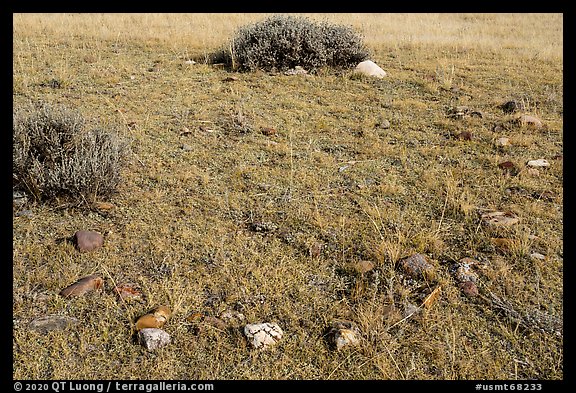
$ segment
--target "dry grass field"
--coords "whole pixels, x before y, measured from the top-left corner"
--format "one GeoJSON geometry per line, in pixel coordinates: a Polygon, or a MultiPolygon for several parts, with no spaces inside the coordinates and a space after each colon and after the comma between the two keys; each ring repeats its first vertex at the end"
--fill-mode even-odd
{"type": "Polygon", "coordinates": [[[563,379],[563,15],[553,14],[306,14],[313,19],[354,26],[363,36],[375,62],[389,74],[383,79],[354,76],[350,71],[326,69],[311,76],[266,73],[237,73],[206,63],[209,54],[227,43],[239,26],[266,18],[265,14],[13,14],[13,101],[15,108],[39,101],[72,107],[90,121],[118,125],[131,144],[130,161],[122,173],[123,181],[106,210],[33,203],[13,208],[13,379],[342,379],[365,380],[563,379]],[[173,313],[163,329],[173,337],[170,344],[151,353],[134,340],[134,320],[159,305],[169,306],[173,313]],[[282,339],[269,351],[253,350],[243,333],[244,323],[275,322],[285,331],[282,339]],[[339,318],[355,322],[360,330],[360,344],[336,351],[327,343],[326,329],[339,318]],[[479,296],[467,297],[460,288],[451,267],[464,257],[475,258],[479,296]],[[61,242],[79,230],[95,230],[106,235],[103,248],[80,254],[69,242],[61,242]],[[90,273],[104,277],[104,288],[76,298],[62,298],[60,290],[90,273]],[[416,253],[426,254],[435,270],[433,279],[410,278],[399,262],[416,253]],[[32,319],[52,314],[78,318],[77,325],[44,333],[30,328],[32,319]],[[525,112],[542,120],[542,128],[518,124],[498,106],[512,99],[525,103],[525,112]],[[520,221],[500,228],[485,225],[480,216],[489,211],[512,212],[520,221]],[[144,294],[141,300],[121,301],[112,291],[115,284],[131,282],[144,294]],[[245,321],[222,324],[214,322],[228,309],[243,313],[245,321]],[[455,106],[466,106],[483,116],[449,116],[455,106]],[[551,165],[533,170],[526,162],[543,158],[551,165]],[[511,160],[518,170],[511,174],[497,165],[511,160]],[[359,273],[360,261],[370,261],[373,269],[359,273]],[[423,305],[427,295],[440,286],[437,297],[423,305]],[[496,146],[500,137],[509,137],[510,146],[496,146]],[[277,133],[265,136],[261,128],[274,128],[277,133]],[[507,239],[506,246],[494,243],[497,238],[507,239]],[[463,132],[471,132],[471,139],[458,137],[463,132]]]}

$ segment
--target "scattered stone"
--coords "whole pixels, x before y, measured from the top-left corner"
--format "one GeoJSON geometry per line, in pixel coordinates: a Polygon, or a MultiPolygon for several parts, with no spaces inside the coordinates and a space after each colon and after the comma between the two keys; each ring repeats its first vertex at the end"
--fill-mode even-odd
{"type": "Polygon", "coordinates": [[[227,326],[227,325],[222,319],[215,317],[209,316],[205,316],[202,321],[207,324],[217,329],[222,330],[226,330],[227,326]]]}
{"type": "Polygon", "coordinates": [[[447,116],[453,118],[460,119],[470,114],[470,108],[466,106],[457,106],[450,108],[448,111],[447,116]]]}
{"type": "Polygon", "coordinates": [[[184,63],[184,64],[191,65],[196,64],[197,63],[193,60],[189,59],[190,60],[186,60],[184,63]]]}
{"type": "Polygon", "coordinates": [[[363,274],[368,272],[374,269],[375,265],[372,261],[366,260],[362,260],[358,261],[353,264],[354,270],[356,270],[358,273],[363,274]]]}
{"type": "Polygon", "coordinates": [[[411,303],[407,302],[405,305],[403,315],[402,313],[403,318],[408,318],[415,314],[416,314],[421,311],[421,308],[411,303]]]}
{"type": "Polygon", "coordinates": [[[26,194],[17,191],[13,191],[13,206],[16,207],[21,207],[25,205],[28,201],[26,194]]]}
{"type": "Polygon", "coordinates": [[[468,131],[464,131],[455,135],[455,138],[459,140],[464,140],[468,141],[472,140],[473,136],[474,135],[470,132],[468,131]]]}
{"type": "Polygon", "coordinates": [[[50,331],[57,330],[63,330],[80,322],[76,318],[60,315],[47,315],[36,318],[29,323],[30,328],[37,331],[41,333],[46,333],[50,331]]]}
{"type": "Polygon", "coordinates": [[[295,68],[291,69],[288,70],[283,73],[286,75],[307,75],[308,73],[304,68],[300,66],[296,66],[295,68]]]}
{"type": "Polygon", "coordinates": [[[96,201],[98,202],[94,202],[92,206],[96,209],[99,210],[110,210],[116,207],[112,203],[106,202],[96,201]]]}
{"type": "Polygon", "coordinates": [[[67,287],[61,290],[59,294],[64,297],[72,297],[81,296],[91,291],[101,289],[104,284],[104,280],[100,276],[96,275],[90,275],[79,280],[67,287]]]}
{"type": "Polygon", "coordinates": [[[86,231],[83,230],[75,232],[74,239],[76,246],[80,252],[87,252],[95,250],[99,248],[103,245],[104,239],[103,235],[98,232],[92,231],[86,231]]]}
{"type": "Polygon", "coordinates": [[[531,258],[541,260],[545,260],[546,258],[546,256],[542,254],[535,252],[533,253],[531,253],[530,256],[531,258]]]}
{"type": "Polygon", "coordinates": [[[516,120],[517,122],[523,126],[531,126],[537,128],[541,128],[542,124],[541,120],[533,116],[527,115],[520,115],[516,120]]]}
{"type": "Polygon", "coordinates": [[[515,164],[511,161],[505,161],[498,164],[498,167],[505,170],[512,170],[516,168],[515,164]]]}
{"type": "Polygon", "coordinates": [[[426,279],[431,280],[435,277],[434,267],[429,261],[428,257],[422,254],[417,253],[400,261],[400,265],[406,273],[415,278],[419,278],[423,277],[426,279]]]}
{"type": "Polygon", "coordinates": [[[551,158],[554,160],[563,160],[563,154],[558,154],[556,155],[555,155],[551,158]]]}
{"type": "Polygon", "coordinates": [[[533,198],[542,200],[550,202],[552,202],[556,200],[556,196],[553,192],[549,191],[544,191],[542,192],[534,192],[532,195],[533,198]]]}
{"type": "Polygon", "coordinates": [[[531,160],[527,162],[527,165],[531,167],[537,167],[535,168],[542,167],[549,167],[550,165],[550,163],[545,159],[539,159],[535,160],[531,160]]]}
{"type": "Polygon", "coordinates": [[[16,213],[16,217],[23,217],[30,218],[34,215],[33,214],[32,210],[31,210],[25,209],[27,210],[23,210],[16,213]]]}
{"type": "Polygon", "coordinates": [[[508,101],[503,104],[499,105],[499,107],[503,112],[507,114],[511,114],[516,112],[525,110],[525,106],[522,102],[514,100],[509,100],[511,101],[508,101]]]}
{"type": "Polygon", "coordinates": [[[453,268],[455,277],[458,282],[462,282],[469,281],[476,282],[479,276],[470,268],[474,265],[469,262],[465,261],[461,259],[459,263],[456,264],[453,268]]]}
{"type": "Polygon", "coordinates": [[[514,243],[512,239],[502,238],[491,238],[490,240],[492,244],[496,247],[502,251],[503,251],[507,252],[511,250],[514,244],[514,243]]]}
{"type": "Polygon", "coordinates": [[[253,346],[258,349],[265,350],[275,345],[282,337],[284,333],[280,327],[275,323],[262,323],[258,324],[247,324],[244,328],[244,334],[253,346]]]}
{"type": "Polygon", "coordinates": [[[275,231],[278,228],[276,224],[272,222],[253,222],[251,225],[251,230],[255,232],[264,233],[275,231]]]}
{"type": "Polygon", "coordinates": [[[368,76],[380,78],[386,77],[387,73],[375,63],[371,60],[367,60],[359,63],[355,68],[355,73],[359,73],[368,76]]]}
{"type": "Polygon", "coordinates": [[[239,326],[244,323],[244,322],[246,318],[245,317],[242,313],[235,310],[226,310],[219,315],[220,319],[227,323],[229,325],[234,327],[239,326]]]}
{"type": "Polygon", "coordinates": [[[152,351],[158,349],[167,345],[171,342],[171,338],[169,334],[163,330],[158,328],[144,328],[138,331],[138,335],[139,341],[147,350],[152,351]]]}
{"type": "Polygon", "coordinates": [[[469,113],[471,117],[476,117],[483,118],[484,116],[483,112],[478,110],[472,110],[474,111],[470,111],[470,113],[469,113]]]}
{"type": "Polygon", "coordinates": [[[339,351],[346,347],[357,346],[360,342],[360,332],[357,326],[354,322],[346,320],[340,320],[333,323],[328,331],[327,336],[329,344],[334,348],[339,351]]]}
{"type": "Polygon", "coordinates": [[[187,151],[192,151],[193,149],[193,147],[187,144],[182,144],[182,147],[181,145],[182,150],[187,151]]]}
{"type": "Polygon", "coordinates": [[[322,252],[323,244],[318,242],[315,242],[311,244],[308,249],[310,257],[314,258],[318,258],[321,254],[322,252]]]}
{"type": "Polygon", "coordinates": [[[234,76],[230,76],[225,78],[221,81],[227,82],[231,82],[239,80],[237,79],[239,78],[234,76]]]}
{"type": "Polygon", "coordinates": [[[510,146],[510,139],[506,137],[500,137],[502,138],[498,138],[495,143],[497,147],[503,147],[510,146]]]}
{"type": "Polygon", "coordinates": [[[531,176],[535,177],[539,176],[540,173],[539,173],[538,169],[534,168],[528,168],[527,170],[527,174],[531,176]]]}
{"type": "Polygon", "coordinates": [[[266,136],[271,136],[276,134],[277,132],[274,128],[264,127],[261,129],[261,133],[266,136]]]}
{"type": "Polygon", "coordinates": [[[496,226],[508,226],[513,225],[519,222],[519,218],[514,215],[513,213],[509,212],[504,212],[495,211],[491,212],[488,212],[481,215],[481,218],[485,224],[496,226]]]}
{"type": "Polygon", "coordinates": [[[116,293],[121,300],[140,300],[142,297],[142,293],[137,289],[136,289],[134,284],[124,283],[126,284],[120,284],[115,287],[113,291],[116,293]]]}
{"type": "Polygon", "coordinates": [[[390,125],[390,121],[386,119],[381,119],[380,121],[375,124],[375,127],[383,129],[389,129],[391,124],[390,125]]]}
{"type": "Polygon", "coordinates": [[[137,331],[147,328],[161,328],[167,321],[171,315],[171,311],[168,307],[164,306],[160,306],[150,312],[144,315],[139,318],[136,322],[135,327],[137,331]]]}
{"type": "Polygon", "coordinates": [[[464,281],[459,284],[459,287],[465,295],[469,297],[473,297],[478,296],[479,292],[477,287],[475,283],[471,281],[464,281]]]}

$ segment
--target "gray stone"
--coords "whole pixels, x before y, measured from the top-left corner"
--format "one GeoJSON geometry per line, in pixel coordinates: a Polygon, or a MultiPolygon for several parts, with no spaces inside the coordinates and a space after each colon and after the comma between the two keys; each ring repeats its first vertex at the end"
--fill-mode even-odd
{"type": "Polygon", "coordinates": [[[75,318],[62,315],[47,315],[36,318],[29,323],[30,328],[37,331],[41,333],[46,333],[50,331],[57,330],[63,330],[70,326],[77,324],[79,320],[75,318]]]}
{"type": "Polygon", "coordinates": [[[150,351],[153,351],[159,348],[163,347],[167,345],[171,342],[171,336],[162,329],[154,328],[144,328],[138,331],[138,335],[139,341],[144,347],[150,351]]]}

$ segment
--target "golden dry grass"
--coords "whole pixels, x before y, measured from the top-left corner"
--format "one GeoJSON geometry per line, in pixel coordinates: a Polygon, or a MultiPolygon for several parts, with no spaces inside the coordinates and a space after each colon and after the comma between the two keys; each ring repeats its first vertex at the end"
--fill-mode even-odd
{"type": "Polygon", "coordinates": [[[563,337],[510,319],[509,307],[523,315],[563,319],[563,164],[553,157],[563,153],[563,101],[562,14],[432,14],[308,15],[314,18],[352,24],[362,32],[376,62],[390,74],[385,80],[374,80],[330,70],[316,76],[298,77],[260,73],[237,74],[238,81],[223,82],[230,72],[204,64],[185,65],[187,58],[201,58],[227,42],[236,27],[266,17],[258,14],[184,14],[50,15],[14,14],[13,95],[15,107],[36,99],[75,107],[87,118],[124,124],[124,136],[132,140],[132,157],[111,211],[104,212],[56,208],[48,205],[30,205],[33,216],[13,218],[13,378],[18,379],[563,379],[563,337]],[[286,334],[274,351],[260,353],[250,348],[238,326],[223,330],[186,320],[195,311],[215,316],[232,307],[243,311],[248,322],[277,322],[286,334]],[[174,343],[152,354],[132,341],[134,319],[158,305],[170,305],[174,315],[165,326],[174,343]],[[479,272],[483,297],[497,296],[501,303],[463,297],[449,267],[462,257],[477,257],[486,267],[479,272]],[[361,345],[345,352],[333,352],[322,338],[328,324],[339,317],[355,321],[363,334],[361,345]],[[526,102],[528,112],[542,119],[546,127],[539,130],[512,125],[497,133],[492,128],[508,119],[497,106],[511,97],[526,102]],[[396,262],[417,251],[431,256],[437,271],[436,283],[407,280],[396,262]],[[93,253],[79,254],[69,243],[57,241],[83,228],[107,233],[104,247],[93,253]],[[95,272],[105,278],[105,290],[76,299],[62,299],[57,292],[78,279],[95,272]],[[66,330],[41,334],[28,328],[29,320],[48,313],[78,317],[82,323],[66,330]],[[479,216],[487,209],[512,211],[522,219],[516,226],[496,232],[481,225],[479,216]],[[145,295],[143,302],[122,303],[110,292],[114,284],[126,281],[136,282],[145,295]],[[439,284],[443,289],[435,305],[410,319],[401,319],[407,303],[418,304],[439,284]],[[484,118],[446,118],[448,108],[462,104],[484,112],[484,118]],[[547,158],[552,165],[530,176],[524,163],[534,158],[547,158]],[[510,158],[521,169],[517,177],[504,174],[496,165],[510,158]],[[352,268],[360,260],[372,260],[376,268],[362,276],[352,268]],[[491,237],[511,238],[513,246],[508,252],[493,247],[491,237]],[[240,116],[254,131],[242,134],[229,127],[240,116]],[[508,136],[513,144],[504,150],[493,144],[497,137],[508,136]],[[475,135],[472,141],[457,140],[453,136],[466,129],[475,135]],[[59,90],[40,85],[53,78],[63,83],[59,90]],[[274,127],[278,132],[273,137],[260,134],[260,127],[274,127]],[[254,231],[257,223],[270,223],[270,231],[254,231]],[[378,128],[379,119],[389,119],[390,129],[378,128]],[[534,251],[546,256],[545,261],[529,257],[534,251]],[[537,197],[544,191],[551,192],[552,199],[537,197]]]}

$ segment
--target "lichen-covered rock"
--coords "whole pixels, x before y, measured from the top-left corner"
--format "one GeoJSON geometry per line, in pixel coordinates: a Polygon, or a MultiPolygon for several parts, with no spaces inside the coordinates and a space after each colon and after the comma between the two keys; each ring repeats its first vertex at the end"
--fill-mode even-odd
{"type": "Polygon", "coordinates": [[[159,348],[163,347],[167,345],[171,342],[171,337],[168,333],[161,329],[157,328],[142,328],[138,333],[139,342],[147,349],[150,351],[153,351],[159,348]]]}
{"type": "Polygon", "coordinates": [[[417,253],[400,261],[400,265],[405,272],[409,275],[414,278],[420,278],[433,279],[435,276],[435,270],[433,265],[429,262],[429,258],[422,254],[417,253]]]}
{"type": "Polygon", "coordinates": [[[282,337],[284,333],[277,323],[261,323],[259,324],[247,324],[244,328],[244,333],[248,340],[255,348],[263,350],[267,349],[275,345],[282,337]]]}

